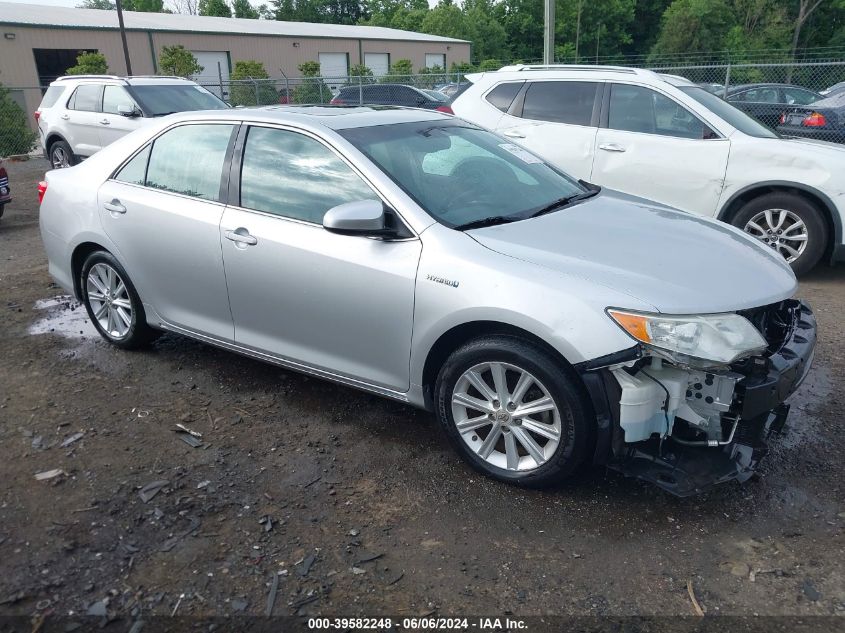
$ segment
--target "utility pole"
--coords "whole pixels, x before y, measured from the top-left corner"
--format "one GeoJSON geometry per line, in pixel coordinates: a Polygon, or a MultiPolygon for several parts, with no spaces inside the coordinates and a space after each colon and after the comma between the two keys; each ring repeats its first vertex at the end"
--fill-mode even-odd
{"type": "Polygon", "coordinates": [[[581,16],[582,12],[583,0],[579,0],[578,4],[577,15],[576,29],[575,52],[575,64],[579,63],[580,32],[581,22],[581,16]]]}
{"type": "Polygon", "coordinates": [[[124,55],[127,73],[128,77],[132,75],[131,64],[126,35],[123,17],[122,4],[121,0],[115,0],[115,2],[118,18],[120,32],[121,36],[124,55]]]}
{"type": "Polygon", "coordinates": [[[553,64],[555,60],[555,4],[556,0],[544,0],[544,41],[543,64],[553,64]]]}

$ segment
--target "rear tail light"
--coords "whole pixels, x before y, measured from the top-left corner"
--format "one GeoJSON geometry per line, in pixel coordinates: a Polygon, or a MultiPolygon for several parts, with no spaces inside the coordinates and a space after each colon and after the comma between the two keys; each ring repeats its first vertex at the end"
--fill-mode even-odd
{"type": "Polygon", "coordinates": [[[823,114],[817,112],[813,112],[802,120],[802,126],[809,127],[824,127],[826,124],[826,120],[823,114]]]}
{"type": "Polygon", "coordinates": [[[786,113],[782,113],[779,119],[779,123],[781,124],[785,124],[786,122],[786,113]]]}
{"type": "Polygon", "coordinates": [[[8,176],[6,169],[4,167],[0,166],[0,180],[5,180],[9,177],[8,176]]]}
{"type": "Polygon", "coordinates": [[[346,102],[338,97],[334,97],[330,102],[331,105],[342,105],[346,102]]]}
{"type": "Polygon", "coordinates": [[[441,105],[436,108],[437,111],[445,113],[452,115],[454,115],[454,113],[451,107],[446,105],[441,105]]]}
{"type": "Polygon", "coordinates": [[[38,184],[38,196],[39,204],[43,203],[42,202],[48,186],[46,181],[40,181],[38,184]]]}
{"type": "Polygon", "coordinates": [[[38,110],[34,112],[34,118],[37,124],[39,122],[41,113],[38,110]]]}

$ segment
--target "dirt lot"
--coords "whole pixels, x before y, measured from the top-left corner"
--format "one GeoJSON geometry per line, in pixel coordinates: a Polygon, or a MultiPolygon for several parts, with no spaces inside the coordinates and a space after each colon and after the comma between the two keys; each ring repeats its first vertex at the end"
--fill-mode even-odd
{"type": "Polygon", "coordinates": [[[122,353],[98,339],[79,308],[70,307],[50,280],[39,236],[36,185],[46,163],[36,160],[8,165],[15,199],[0,222],[0,339],[3,345],[0,390],[0,615],[99,611],[220,615],[265,613],[269,589],[278,580],[274,614],[375,615],[467,614],[694,615],[687,582],[706,614],[845,615],[845,438],[842,431],[845,371],[845,267],[822,268],[801,282],[800,295],[814,304],[821,337],[812,374],[793,399],[792,429],[775,448],[757,481],[725,487],[681,501],[649,486],[597,468],[562,489],[531,493],[479,478],[452,452],[429,415],[398,404],[273,367],[168,334],[147,351],[122,353]],[[177,422],[202,433],[202,447],[191,448],[173,430],[177,422]],[[155,481],[168,482],[144,503],[140,489],[155,481]],[[34,474],[58,468],[67,474],[37,482],[34,474]]]}

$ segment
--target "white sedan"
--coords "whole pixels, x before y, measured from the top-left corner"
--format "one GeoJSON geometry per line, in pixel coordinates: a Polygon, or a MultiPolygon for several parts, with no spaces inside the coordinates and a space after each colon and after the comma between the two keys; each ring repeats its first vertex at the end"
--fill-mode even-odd
{"type": "Polygon", "coordinates": [[[538,154],[571,175],[613,189],[654,200],[693,213],[721,219],[745,230],[784,256],[797,274],[807,272],[823,258],[833,261],[845,259],[842,228],[845,215],[845,147],[806,139],[784,139],[715,95],[685,79],[633,68],[576,66],[510,66],[494,72],[466,76],[473,84],[458,96],[451,107],[458,116],[498,132],[538,154]]]}

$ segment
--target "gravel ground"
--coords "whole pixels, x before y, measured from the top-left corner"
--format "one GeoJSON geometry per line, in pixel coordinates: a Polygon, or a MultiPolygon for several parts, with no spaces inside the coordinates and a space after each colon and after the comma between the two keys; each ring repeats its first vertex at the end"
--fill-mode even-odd
{"type": "Polygon", "coordinates": [[[706,614],[845,615],[843,415],[845,267],[822,267],[801,282],[800,295],[810,300],[818,317],[820,337],[814,370],[792,401],[791,431],[776,445],[759,477],[743,486],[728,485],[684,501],[604,469],[593,469],[560,490],[529,492],[479,478],[454,455],[430,415],[386,400],[257,362],[174,335],[165,335],[149,350],[124,353],[101,342],[79,309],[51,283],[39,237],[36,186],[46,163],[35,160],[8,165],[15,198],[0,221],[0,333],[3,343],[0,388],[0,615],[31,615],[93,612],[214,615],[265,614],[271,585],[278,584],[273,614],[370,615],[475,614],[694,615],[687,582],[706,614]],[[178,422],[202,434],[202,447],[191,447],[173,430],[178,422]],[[34,474],[53,469],[64,471],[53,479],[37,481],[34,474]]]}

